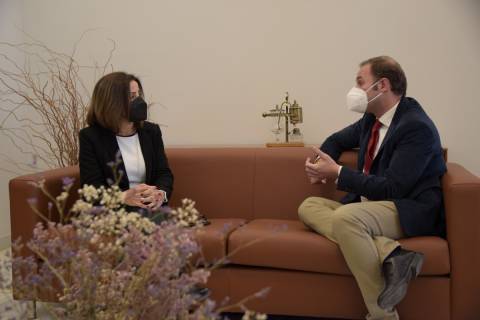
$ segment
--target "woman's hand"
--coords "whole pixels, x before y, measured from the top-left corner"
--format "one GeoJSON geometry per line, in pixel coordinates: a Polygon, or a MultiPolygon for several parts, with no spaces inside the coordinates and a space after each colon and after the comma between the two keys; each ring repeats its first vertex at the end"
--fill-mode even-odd
{"type": "Polygon", "coordinates": [[[157,187],[144,184],[139,185],[143,187],[144,187],[143,191],[141,193],[142,200],[144,205],[148,208],[152,210],[156,210],[161,207],[165,199],[165,195],[164,191],[157,189],[157,187]]]}
{"type": "Polygon", "coordinates": [[[126,205],[144,208],[147,209],[148,207],[145,203],[144,199],[143,194],[146,191],[151,187],[149,186],[144,184],[140,184],[123,192],[123,201],[126,205]]]}

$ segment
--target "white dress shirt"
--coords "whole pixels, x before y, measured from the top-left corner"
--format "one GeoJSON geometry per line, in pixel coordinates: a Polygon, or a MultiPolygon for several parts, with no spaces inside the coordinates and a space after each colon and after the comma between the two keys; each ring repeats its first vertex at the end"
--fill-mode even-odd
{"type": "MultiPolygon", "coordinates": [[[[379,129],[379,138],[374,152],[374,156],[373,158],[374,160],[377,155],[379,150],[386,135],[393,119],[395,113],[399,103],[398,101],[394,106],[379,118],[378,117],[378,121],[381,123],[381,127],[379,129]]],[[[361,196],[361,201],[370,201],[365,197],[361,196]]],[[[339,175],[341,170],[340,168],[339,173],[339,175]]]]}
{"type": "Polygon", "coordinates": [[[377,154],[389,128],[393,119],[395,113],[399,103],[398,101],[393,107],[384,114],[378,119],[379,121],[382,125],[379,130],[379,139],[376,146],[374,153],[374,158],[375,158],[377,154]]]}
{"type": "Polygon", "coordinates": [[[139,140],[138,133],[136,133],[130,136],[116,136],[117,142],[121,153],[129,183],[129,188],[132,188],[139,184],[144,183],[146,178],[146,172],[145,163],[141,149],[139,140]]]}

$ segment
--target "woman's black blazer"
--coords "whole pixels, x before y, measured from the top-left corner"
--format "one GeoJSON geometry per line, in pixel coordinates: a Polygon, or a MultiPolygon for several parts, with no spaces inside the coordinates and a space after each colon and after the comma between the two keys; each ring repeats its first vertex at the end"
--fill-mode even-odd
{"type": "MultiPolygon", "coordinates": [[[[117,154],[121,157],[115,133],[98,125],[92,125],[79,131],[79,155],[80,177],[81,185],[88,184],[96,187],[105,186],[109,186],[114,179],[113,171],[110,164],[115,161],[117,154]]],[[[169,167],[167,158],[164,149],[161,131],[158,125],[150,122],[145,121],[142,127],[137,130],[146,168],[146,184],[153,185],[167,193],[167,197],[169,200],[173,189],[173,175],[169,167]]],[[[118,168],[123,173],[119,185],[122,191],[129,189],[129,182],[124,165],[122,160],[118,168]]]]}

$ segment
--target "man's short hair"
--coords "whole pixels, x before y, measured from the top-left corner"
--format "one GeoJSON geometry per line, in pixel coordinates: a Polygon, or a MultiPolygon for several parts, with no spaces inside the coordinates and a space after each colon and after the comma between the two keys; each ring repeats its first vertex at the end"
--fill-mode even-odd
{"type": "Polygon", "coordinates": [[[370,65],[372,74],[377,80],[381,78],[386,78],[390,81],[392,93],[393,92],[398,95],[402,96],[406,95],[407,84],[407,80],[404,72],[399,63],[392,58],[388,56],[380,56],[371,58],[360,63],[360,68],[366,65],[370,65]]]}

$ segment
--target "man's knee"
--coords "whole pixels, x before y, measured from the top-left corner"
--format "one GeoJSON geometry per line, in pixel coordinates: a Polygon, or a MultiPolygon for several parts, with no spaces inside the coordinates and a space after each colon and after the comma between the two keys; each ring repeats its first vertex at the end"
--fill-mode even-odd
{"type": "Polygon", "coordinates": [[[361,220],[357,217],[358,213],[352,205],[344,205],[336,210],[336,211],[332,218],[332,231],[335,236],[338,237],[347,233],[354,232],[365,229],[365,227],[361,220]]]}
{"type": "Polygon", "coordinates": [[[305,218],[314,206],[314,201],[316,197],[308,197],[302,202],[298,209],[298,214],[299,218],[301,221],[305,221],[305,218]]]}

